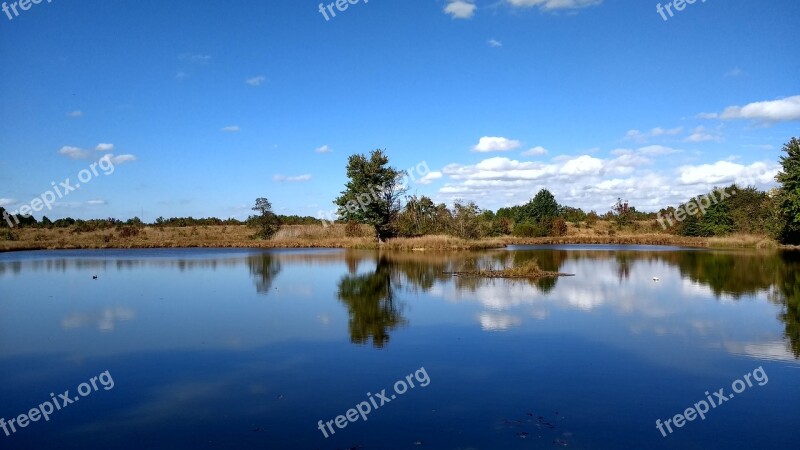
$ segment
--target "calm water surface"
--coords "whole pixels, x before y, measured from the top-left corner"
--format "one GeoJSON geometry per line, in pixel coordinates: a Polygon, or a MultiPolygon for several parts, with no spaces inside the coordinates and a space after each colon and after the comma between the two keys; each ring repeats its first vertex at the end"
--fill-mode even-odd
{"type": "Polygon", "coordinates": [[[43,419],[0,435],[1,449],[150,449],[209,448],[232,449],[493,449],[796,448],[800,435],[800,258],[797,253],[730,252],[640,247],[569,246],[565,247],[522,247],[482,253],[384,253],[337,250],[157,250],[0,253],[0,416],[9,421],[68,390],[77,400],[43,419]],[[536,282],[453,277],[444,272],[515,265],[535,257],[543,268],[576,275],[536,282]],[[729,400],[664,437],[656,426],[723,388],[728,396],[733,382],[757,370],[760,379],[729,400]],[[371,398],[379,408],[339,429],[334,419],[371,398]],[[375,393],[394,394],[397,380],[415,385],[383,406],[375,393]],[[95,381],[96,390],[78,386],[107,371],[95,381]]]}

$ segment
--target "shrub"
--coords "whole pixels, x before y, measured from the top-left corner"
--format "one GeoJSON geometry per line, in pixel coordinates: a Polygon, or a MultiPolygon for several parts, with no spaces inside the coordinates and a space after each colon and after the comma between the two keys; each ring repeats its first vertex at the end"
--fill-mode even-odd
{"type": "Polygon", "coordinates": [[[550,225],[550,236],[563,236],[567,234],[568,228],[566,221],[562,218],[558,217],[553,220],[550,225]]]}
{"type": "Polygon", "coordinates": [[[595,211],[591,211],[587,214],[586,218],[586,222],[587,226],[591,228],[591,227],[595,225],[599,219],[598,215],[595,211]]]}
{"type": "Polygon", "coordinates": [[[82,220],[78,220],[77,222],[76,220],[75,226],[72,231],[74,232],[72,233],[80,233],[91,232],[95,230],[95,227],[91,225],[91,224],[87,222],[82,220]]]}
{"type": "Polygon", "coordinates": [[[519,237],[543,237],[548,235],[548,229],[545,227],[537,224],[529,223],[522,223],[515,226],[513,231],[513,235],[519,237]]]}
{"type": "Polygon", "coordinates": [[[348,221],[345,227],[345,237],[363,237],[364,233],[361,226],[358,222],[352,221],[348,221]]]}
{"type": "Polygon", "coordinates": [[[135,226],[123,226],[119,228],[119,234],[120,238],[129,238],[138,236],[140,232],[139,228],[135,226]]]}
{"type": "Polygon", "coordinates": [[[15,241],[18,239],[15,233],[9,229],[2,229],[4,230],[0,230],[0,240],[9,241],[15,241]]]}

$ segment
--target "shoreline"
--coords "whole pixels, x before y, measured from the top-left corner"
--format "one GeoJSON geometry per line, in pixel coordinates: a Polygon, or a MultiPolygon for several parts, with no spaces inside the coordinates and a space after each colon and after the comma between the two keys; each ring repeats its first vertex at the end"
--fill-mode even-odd
{"type": "Polygon", "coordinates": [[[15,230],[16,239],[0,241],[0,253],[9,252],[47,250],[209,248],[299,249],[310,248],[379,249],[405,251],[461,251],[499,249],[519,245],[637,245],[670,246],[690,248],[769,249],[798,249],[798,247],[782,246],[765,236],[751,235],[733,235],[726,237],[687,237],[661,233],[628,233],[622,232],[610,234],[596,231],[592,234],[584,230],[573,230],[565,236],[555,237],[524,238],[509,236],[493,237],[474,240],[466,240],[450,236],[438,235],[409,238],[396,238],[380,243],[366,233],[360,237],[347,236],[338,227],[324,227],[296,226],[288,227],[272,240],[256,240],[252,238],[253,231],[243,226],[154,227],[145,225],[134,236],[124,236],[113,229],[82,232],[66,229],[48,229],[26,228],[15,230]]]}

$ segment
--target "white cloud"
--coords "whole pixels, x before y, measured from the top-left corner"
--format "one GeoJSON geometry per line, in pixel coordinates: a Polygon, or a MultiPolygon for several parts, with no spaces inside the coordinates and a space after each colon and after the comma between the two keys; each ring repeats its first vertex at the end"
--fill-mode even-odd
{"type": "Polygon", "coordinates": [[[75,111],[68,112],[67,115],[68,117],[75,118],[81,117],[83,116],[83,112],[79,110],[73,110],[75,111]]]}
{"type": "Polygon", "coordinates": [[[686,142],[693,142],[695,143],[712,141],[717,142],[721,142],[722,138],[717,134],[711,133],[706,130],[704,126],[698,126],[693,130],[692,134],[685,139],[686,142]]]}
{"type": "Polygon", "coordinates": [[[16,203],[16,199],[6,198],[0,198],[0,207],[5,207],[16,203]]]}
{"type": "Polygon", "coordinates": [[[93,200],[88,200],[86,203],[89,205],[107,205],[107,201],[99,199],[91,199],[93,200]]]}
{"type": "Polygon", "coordinates": [[[286,176],[279,174],[273,175],[273,180],[279,182],[303,182],[308,181],[312,179],[312,174],[305,174],[297,176],[286,176]]]}
{"type": "Polygon", "coordinates": [[[705,164],[694,166],[683,166],[678,169],[680,183],[687,185],[697,185],[712,186],[716,185],[720,186],[735,183],[741,186],[754,185],[765,185],[773,182],[780,168],[776,163],[757,162],[749,165],[738,164],[730,161],[718,161],[712,164],[705,164]]]}
{"type": "Polygon", "coordinates": [[[124,154],[116,156],[110,153],[102,157],[107,158],[115,165],[119,165],[124,163],[131,162],[136,160],[135,156],[131,154],[124,154]]]}
{"type": "Polygon", "coordinates": [[[248,85],[253,86],[259,86],[265,82],[267,77],[263,76],[257,76],[248,79],[245,81],[248,85]]]}
{"type": "Polygon", "coordinates": [[[521,153],[522,156],[541,156],[546,155],[548,154],[548,150],[541,146],[537,146],[521,153]]]}
{"type": "Polygon", "coordinates": [[[715,113],[700,113],[695,116],[695,118],[702,119],[710,120],[711,119],[715,119],[719,118],[719,114],[715,113]]]}
{"type": "Polygon", "coordinates": [[[59,150],[59,154],[66,156],[72,159],[80,159],[85,158],[89,156],[89,152],[85,150],[76,147],[70,146],[64,146],[59,150]]]}
{"type": "Polygon", "coordinates": [[[520,147],[521,146],[521,142],[517,140],[511,140],[504,137],[493,137],[485,136],[480,138],[478,144],[473,147],[473,151],[478,152],[510,151],[520,147]]]}
{"type": "Polygon", "coordinates": [[[423,185],[427,185],[438,179],[442,178],[443,176],[442,172],[434,171],[435,172],[430,172],[417,181],[417,183],[423,185]]]}
{"type": "Polygon", "coordinates": [[[723,120],[731,120],[742,119],[751,120],[759,122],[772,123],[800,120],[800,95],[798,95],[777,100],[757,102],[751,103],[744,106],[732,106],[725,109],[719,116],[723,120]]]}
{"type": "Polygon", "coordinates": [[[642,147],[637,150],[642,154],[649,155],[664,155],[677,153],[681,151],[670,147],[658,145],[651,145],[649,146],[642,147]]]}
{"type": "Polygon", "coordinates": [[[318,153],[329,153],[333,152],[333,150],[330,146],[326,145],[324,145],[315,149],[315,152],[318,153]]]}
{"type": "Polygon", "coordinates": [[[114,149],[114,145],[110,143],[101,143],[96,146],[95,150],[98,151],[110,151],[114,149]]]}
{"type": "Polygon", "coordinates": [[[242,129],[237,125],[232,125],[221,128],[221,131],[228,132],[238,132],[242,129]]]}
{"type": "Polygon", "coordinates": [[[188,74],[182,71],[180,71],[176,73],[175,78],[176,80],[181,81],[185,79],[188,75],[188,74]]]}
{"type": "Polygon", "coordinates": [[[726,77],[738,77],[746,74],[745,73],[742,69],[741,69],[737,67],[737,68],[732,69],[725,74],[726,77]]]}
{"type": "Polygon", "coordinates": [[[652,138],[664,136],[675,136],[681,134],[683,131],[683,127],[679,127],[671,129],[666,129],[659,126],[648,131],[642,132],[636,129],[632,129],[627,132],[624,138],[626,140],[632,140],[638,142],[645,142],[652,138]]]}
{"type": "Polygon", "coordinates": [[[614,149],[606,158],[597,154],[563,155],[544,161],[531,160],[527,161],[498,156],[484,159],[474,164],[449,164],[442,169],[444,180],[434,197],[437,202],[450,202],[458,198],[474,200],[483,208],[493,209],[521,204],[529,200],[539,189],[548,188],[560,203],[589,210],[594,209],[601,213],[608,211],[618,197],[627,198],[639,211],[656,211],[666,205],[677,205],[695,196],[706,193],[714,187],[736,182],[742,185],[754,185],[760,189],[768,189],[775,185],[774,178],[779,166],[774,163],[737,164],[731,161],[721,161],[705,166],[673,166],[674,155],[684,153],[682,149],[659,145],[649,145],[640,147],[614,149]]]}
{"type": "Polygon", "coordinates": [[[502,45],[503,45],[501,41],[494,39],[489,39],[491,40],[487,41],[490,47],[499,48],[497,47],[502,47],[502,45]]]}
{"type": "Polygon", "coordinates": [[[444,9],[444,13],[451,15],[452,18],[457,19],[469,19],[473,16],[477,7],[472,0],[450,0],[444,9]]]}
{"type": "Polygon", "coordinates": [[[508,4],[514,7],[538,7],[543,10],[578,9],[601,4],[603,0],[506,0],[508,4]]]}
{"type": "Polygon", "coordinates": [[[594,173],[598,173],[603,169],[604,163],[602,160],[587,155],[583,155],[578,158],[567,161],[560,169],[559,173],[572,176],[580,176],[594,173]]]}

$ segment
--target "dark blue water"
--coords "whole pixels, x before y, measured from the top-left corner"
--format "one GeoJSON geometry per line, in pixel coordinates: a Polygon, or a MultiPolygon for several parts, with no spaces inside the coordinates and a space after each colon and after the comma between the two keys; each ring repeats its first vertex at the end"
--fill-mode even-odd
{"type": "Polygon", "coordinates": [[[358,448],[369,449],[690,448],[795,448],[800,436],[800,258],[795,254],[579,246],[575,247],[524,247],[506,251],[452,254],[317,250],[145,250],[0,253],[0,410],[8,435],[0,427],[0,449],[358,448]],[[444,272],[515,265],[535,257],[543,268],[576,275],[534,282],[453,277],[444,272]],[[723,388],[727,397],[737,379],[747,388],[698,418],[676,428],[673,417],[723,388]],[[40,414],[57,400],[59,405],[45,421],[40,414]],[[671,418],[672,434],[655,426],[671,418]],[[57,398],[67,390],[71,404],[57,398]]]}

